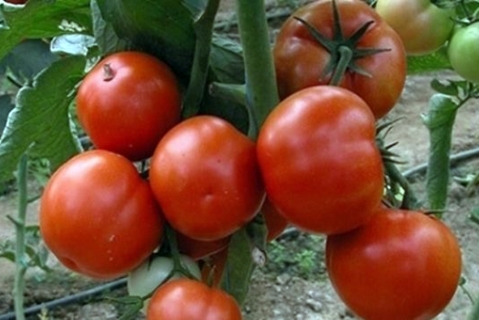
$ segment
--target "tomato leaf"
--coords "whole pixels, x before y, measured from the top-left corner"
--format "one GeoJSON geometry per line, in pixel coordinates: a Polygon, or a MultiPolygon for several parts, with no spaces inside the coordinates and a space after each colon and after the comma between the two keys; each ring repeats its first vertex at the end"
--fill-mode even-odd
{"type": "Polygon", "coordinates": [[[9,112],[13,109],[14,105],[12,103],[12,97],[9,95],[1,95],[0,98],[0,136],[3,131],[6,124],[9,112]]]}
{"type": "Polygon", "coordinates": [[[93,24],[93,34],[101,54],[105,54],[119,51],[123,50],[126,46],[125,42],[120,39],[115,32],[113,26],[109,23],[104,20],[101,14],[101,11],[96,0],[91,0],[91,8],[93,24]]]}
{"type": "MultiPolygon", "coordinates": [[[[450,81],[443,82],[438,79],[433,79],[431,82],[431,87],[436,91],[443,94],[453,96],[457,96],[459,93],[459,89],[460,83],[458,86],[458,82],[454,81],[450,81]]],[[[464,86],[465,81],[460,81],[462,82],[464,86]]]]}
{"type": "Polygon", "coordinates": [[[89,8],[89,0],[69,0],[57,1],[29,0],[24,8],[16,9],[7,9],[5,5],[0,5],[0,59],[6,55],[11,49],[23,39],[28,38],[51,38],[62,34],[69,33],[88,32],[91,28],[91,20],[89,8]]]}
{"type": "Polygon", "coordinates": [[[193,18],[191,13],[179,0],[145,0],[141,1],[133,0],[96,0],[104,20],[112,25],[117,35],[130,44],[132,48],[153,54],[169,65],[183,80],[188,78],[191,69],[195,44],[195,35],[193,27],[193,18]]]}
{"type": "Polygon", "coordinates": [[[252,255],[251,241],[244,227],[232,236],[229,247],[227,261],[221,285],[221,287],[235,298],[240,305],[243,303],[248,292],[250,280],[254,269],[254,265],[252,255]]]}
{"type": "Polygon", "coordinates": [[[431,97],[429,103],[427,113],[423,118],[425,124],[429,131],[430,141],[430,145],[428,165],[426,180],[427,193],[429,208],[433,210],[443,210],[446,205],[449,177],[450,160],[449,156],[451,147],[452,131],[458,107],[451,97],[443,94],[436,94],[431,97]]]}
{"type": "Polygon", "coordinates": [[[218,35],[214,35],[212,43],[211,60],[210,64],[213,72],[220,82],[234,84],[245,84],[245,76],[244,61],[241,46],[236,42],[224,37],[218,35]]]}
{"type": "Polygon", "coordinates": [[[75,56],[56,61],[47,69],[43,71],[34,79],[33,86],[22,87],[17,96],[17,106],[10,112],[5,129],[0,139],[0,181],[5,181],[15,169],[22,154],[27,152],[35,157],[48,159],[53,170],[78,151],[79,147],[71,133],[68,109],[74,97],[72,93],[75,87],[82,77],[86,62],[85,57],[75,56]],[[68,77],[65,77],[65,70],[69,71],[68,77]]]}
{"type": "Polygon", "coordinates": [[[415,74],[427,72],[447,69],[451,68],[447,54],[445,49],[442,49],[431,54],[422,56],[409,56],[407,62],[407,70],[408,74],[415,74]]]}

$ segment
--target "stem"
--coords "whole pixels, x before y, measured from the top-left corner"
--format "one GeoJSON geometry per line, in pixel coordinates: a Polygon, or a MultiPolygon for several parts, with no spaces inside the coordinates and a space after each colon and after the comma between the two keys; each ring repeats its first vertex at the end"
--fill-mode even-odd
{"type": "Polygon", "coordinates": [[[340,46],[338,49],[338,53],[340,57],[330,82],[330,85],[336,86],[339,85],[349,66],[353,58],[353,52],[350,47],[344,46],[340,46]]]}
{"type": "Polygon", "coordinates": [[[404,196],[402,202],[401,208],[408,209],[417,209],[419,202],[417,199],[411,186],[404,175],[401,173],[395,164],[389,161],[385,161],[384,166],[385,164],[385,169],[387,173],[392,180],[397,182],[404,190],[404,196]]]}
{"type": "Polygon", "coordinates": [[[261,127],[262,124],[271,110],[278,104],[279,100],[274,65],[271,51],[264,0],[236,0],[239,31],[244,53],[246,79],[247,99],[247,104],[254,118],[257,127],[261,127]]]}
{"type": "Polygon", "coordinates": [[[19,197],[17,218],[15,223],[16,241],[15,264],[16,266],[13,293],[15,314],[17,320],[25,320],[24,303],[25,275],[27,268],[26,262],[25,241],[25,230],[26,210],[28,202],[27,195],[27,180],[26,182],[28,160],[27,156],[23,154],[18,167],[18,183],[19,197]]]}
{"type": "Polygon", "coordinates": [[[468,320],[474,320],[479,319],[479,298],[475,303],[473,307],[471,312],[468,317],[468,320]]]}

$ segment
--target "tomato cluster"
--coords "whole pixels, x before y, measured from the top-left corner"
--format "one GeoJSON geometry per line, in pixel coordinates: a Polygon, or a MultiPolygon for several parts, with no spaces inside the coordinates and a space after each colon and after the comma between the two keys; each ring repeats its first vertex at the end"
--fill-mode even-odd
{"type": "Polygon", "coordinates": [[[182,92],[171,69],[153,56],[138,52],[119,52],[106,57],[89,72],[79,87],[76,102],[78,120],[95,147],[72,158],[56,171],[45,188],[40,207],[40,228],[46,244],[64,265],[77,272],[94,278],[107,279],[128,275],[129,294],[148,300],[147,319],[241,319],[240,307],[233,298],[220,289],[231,237],[254,220],[265,224],[264,242],[273,240],[288,226],[328,236],[326,263],[331,280],[339,295],[355,314],[368,319],[429,319],[442,310],[455,292],[461,269],[460,251],[456,239],[443,223],[419,212],[411,212],[383,207],[385,176],[381,152],[376,142],[376,121],[387,114],[396,103],[403,89],[406,72],[406,50],[400,37],[371,7],[358,0],[321,0],[305,6],[293,14],[281,28],[273,52],[281,101],[262,122],[256,142],[242,133],[232,124],[216,116],[202,115],[181,119],[182,92]]]}

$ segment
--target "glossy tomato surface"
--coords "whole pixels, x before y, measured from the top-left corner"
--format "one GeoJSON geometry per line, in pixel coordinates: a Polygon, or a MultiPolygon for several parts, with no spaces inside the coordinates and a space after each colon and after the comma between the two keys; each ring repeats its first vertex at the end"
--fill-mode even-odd
{"type": "Polygon", "coordinates": [[[152,189],[164,212],[166,218],[173,228],[184,235],[197,240],[211,241],[227,237],[253,218],[258,211],[264,199],[264,189],[256,158],[255,143],[240,132],[227,122],[219,118],[211,116],[197,116],[184,121],[168,132],[159,144],[152,158],[150,172],[150,180],[152,189]]]}
{"type": "Polygon", "coordinates": [[[461,255],[458,242],[452,232],[443,222],[419,212],[388,209],[383,208],[365,225],[349,233],[328,237],[326,248],[327,269],[331,281],[339,296],[350,309],[360,317],[369,320],[427,320],[432,319],[445,308],[454,294],[459,282],[461,271],[461,255]]]}
{"type": "Polygon", "coordinates": [[[281,102],[269,115],[260,131],[257,143],[258,159],[269,199],[281,214],[292,224],[306,231],[329,234],[344,232],[357,227],[367,221],[380,203],[383,192],[383,167],[380,153],[375,142],[375,119],[365,102],[353,93],[343,88],[328,86],[316,86],[299,91],[281,102]]]}
{"type": "Polygon", "coordinates": [[[225,292],[219,289],[209,287],[205,284],[198,281],[186,279],[173,280],[160,287],[154,294],[151,299],[147,314],[147,320],[158,320],[162,319],[175,320],[241,320],[242,318],[240,307],[234,299],[225,292]]]}
{"type": "Polygon", "coordinates": [[[479,83],[479,65],[478,61],[479,51],[479,22],[476,22],[467,26],[458,28],[454,33],[448,45],[448,54],[449,60],[453,68],[460,76],[469,81],[479,83]]]}
{"type": "Polygon", "coordinates": [[[375,7],[380,16],[396,31],[401,38],[405,46],[406,51],[408,55],[423,55],[434,52],[445,44],[449,38],[453,29],[454,23],[453,19],[454,13],[453,9],[440,8],[429,0],[378,0],[375,7]]]}
{"type": "Polygon", "coordinates": [[[176,78],[168,66],[154,57],[140,52],[119,52],[106,57],[97,64],[86,76],[79,88],[76,100],[78,117],[82,126],[96,147],[121,154],[134,161],[150,157],[161,137],[180,120],[181,97],[176,78]]]}
{"type": "MultiPolygon", "coordinates": [[[[348,69],[339,85],[353,91],[363,98],[372,110],[376,118],[381,118],[395,105],[403,89],[406,75],[406,54],[401,40],[397,34],[387,23],[383,21],[375,11],[361,0],[337,0],[336,4],[339,12],[342,31],[345,38],[350,37],[367,22],[372,21],[366,32],[357,43],[356,48],[361,49],[372,48],[389,50],[364,57],[359,57],[354,60],[356,66],[366,72],[369,76],[348,69]]],[[[313,2],[302,7],[292,14],[282,26],[276,40],[274,48],[274,59],[280,96],[284,98],[301,89],[312,86],[329,84],[333,72],[323,75],[325,69],[330,60],[335,59],[332,54],[314,38],[304,24],[295,18],[300,18],[307,22],[328,39],[332,39],[334,27],[332,0],[323,0],[313,2]]]]}
{"type": "Polygon", "coordinates": [[[124,275],[142,263],[160,243],[163,232],[163,217],[147,182],[142,180],[133,164],[122,156],[103,150],[96,150],[82,153],[72,158],[58,169],[47,183],[41,199],[39,219],[41,235],[47,246],[63,265],[77,272],[94,278],[105,279],[115,278],[124,275]]]}

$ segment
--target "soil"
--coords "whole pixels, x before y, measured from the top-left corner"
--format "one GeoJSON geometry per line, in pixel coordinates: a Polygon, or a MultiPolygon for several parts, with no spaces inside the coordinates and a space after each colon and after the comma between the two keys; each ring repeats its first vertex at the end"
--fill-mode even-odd
{"type": "MultiPolygon", "coordinates": [[[[324,266],[324,238],[292,232],[279,239],[276,244],[272,244],[273,255],[265,268],[257,268],[254,274],[248,297],[243,309],[245,320],[288,320],[355,319],[338,298],[327,279],[324,266]],[[305,265],[301,265],[301,261],[286,261],[281,256],[281,250],[289,250],[285,253],[303,253],[305,265]]],[[[444,215],[445,222],[453,229],[461,244],[463,255],[463,277],[466,281],[464,285],[459,287],[453,299],[446,309],[436,318],[441,320],[466,319],[472,305],[470,297],[479,297],[479,254],[477,254],[479,239],[479,226],[473,223],[469,218],[471,211],[479,206],[479,190],[476,186],[469,191],[454,178],[478,172],[479,162],[475,160],[460,164],[453,169],[447,211],[444,215]]],[[[446,79],[455,76],[449,72],[409,76],[404,92],[398,104],[388,117],[390,119],[401,119],[394,126],[387,138],[387,142],[399,142],[393,149],[405,162],[399,166],[403,171],[426,161],[429,147],[428,132],[422,121],[421,115],[426,112],[428,101],[433,93],[429,83],[433,78],[446,79]]],[[[68,272],[51,257],[49,264],[55,272],[45,273],[39,270],[29,270],[28,275],[26,298],[26,306],[66,296],[84,290],[98,286],[99,283],[68,272]]],[[[50,319],[118,319],[122,312],[121,304],[115,303],[109,298],[125,296],[125,290],[121,289],[105,293],[99,297],[57,309],[52,309],[47,312],[50,319]]],[[[463,106],[458,114],[453,135],[453,152],[467,150],[479,144],[479,133],[477,126],[479,115],[477,109],[479,102],[475,101],[463,106]]],[[[13,309],[11,293],[14,269],[13,264],[5,259],[0,259],[0,319],[4,319],[1,315],[13,309]]],[[[0,198],[0,243],[14,238],[14,226],[6,219],[6,215],[15,215],[17,194],[13,192],[0,198]]],[[[410,179],[419,199],[424,200],[424,175],[418,174],[410,179]]],[[[38,200],[28,206],[28,222],[35,224],[37,216],[38,200]]],[[[231,1],[223,1],[222,15],[226,16],[231,15],[231,1]]],[[[32,195],[39,191],[36,187],[32,187],[32,195]]],[[[144,319],[143,315],[137,315],[134,319],[144,319]]],[[[31,318],[38,319],[38,315],[31,318]]]]}

